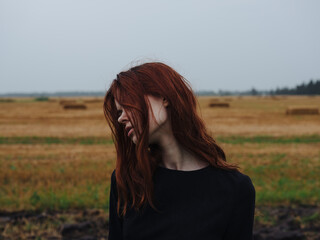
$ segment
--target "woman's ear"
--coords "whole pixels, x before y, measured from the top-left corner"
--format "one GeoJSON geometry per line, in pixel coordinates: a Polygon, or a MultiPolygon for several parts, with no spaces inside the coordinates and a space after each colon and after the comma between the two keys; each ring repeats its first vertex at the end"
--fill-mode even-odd
{"type": "Polygon", "coordinates": [[[163,105],[166,107],[170,106],[169,105],[169,103],[166,98],[163,98],[163,105]]]}

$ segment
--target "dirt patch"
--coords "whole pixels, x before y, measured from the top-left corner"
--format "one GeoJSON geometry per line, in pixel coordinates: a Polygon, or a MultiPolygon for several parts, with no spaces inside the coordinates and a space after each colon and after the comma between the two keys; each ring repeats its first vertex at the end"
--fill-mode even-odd
{"type": "MultiPolygon", "coordinates": [[[[102,210],[72,210],[74,211],[36,212],[0,212],[0,239],[80,239],[84,240],[95,239],[107,239],[108,235],[108,214],[102,210]]],[[[305,240],[320,240],[320,206],[300,206],[293,207],[284,206],[272,207],[257,207],[254,228],[254,240],[305,240]]]]}
{"type": "Polygon", "coordinates": [[[28,212],[24,211],[18,212],[0,212],[0,239],[48,239],[52,240],[65,239],[78,239],[82,240],[99,239],[107,239],[108,233],[108,214],[102,210],[73,210],[75,211],[51,212],[28,212]]]}
{"type": "Polygon", "coordinates": [[[291,206],[267,207],[260,207],[256,208],[256,213],[254,229],[254,239],[257,240],[314,240],[320,240],[320,206],[305,206],[301,205],[296,207],[291,206]]]}

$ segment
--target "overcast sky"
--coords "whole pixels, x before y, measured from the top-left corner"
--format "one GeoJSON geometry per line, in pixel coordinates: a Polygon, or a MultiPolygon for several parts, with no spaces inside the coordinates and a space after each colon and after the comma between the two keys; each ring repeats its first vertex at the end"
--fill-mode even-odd
{"type": "Polygon", "coordinates": [[[125,70],[139,62],[154,61],[162,61],[173,67],[189,81],[194,90],[246,90],[254,87],[260,90],[268,90],[277,87],[291,87],[311,79],[320,79],[320,0],[259,0],[253,1],[205,0],[116,0],[0,0],[0,93],[20,92],[93,91],[105,91],[118,72],[125,70]]]}

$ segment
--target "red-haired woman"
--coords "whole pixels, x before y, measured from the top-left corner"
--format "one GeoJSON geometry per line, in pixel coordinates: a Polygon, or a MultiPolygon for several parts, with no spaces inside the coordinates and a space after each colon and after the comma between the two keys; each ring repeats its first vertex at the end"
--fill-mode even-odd
{"type": "Polygon", "coordinates": [[[111,176],[111,184],[109,208],[109,240],[163,240],[178,239],[185,240],[189,239],[198,240],[248,240],[252,238],[255,202],[255,189],[249,177],[239,172],[237,166],[227,163],[225,155],[222,149],[208,133],[203,122],[197,113],[196,107],[197,103],[195,96],[188,82],[172,68],[160,62],[153,62],[140,65],[118,74],[105,95],[104,104],[104,113],[111,130],[117,153],[116,167],[111,176]]]}

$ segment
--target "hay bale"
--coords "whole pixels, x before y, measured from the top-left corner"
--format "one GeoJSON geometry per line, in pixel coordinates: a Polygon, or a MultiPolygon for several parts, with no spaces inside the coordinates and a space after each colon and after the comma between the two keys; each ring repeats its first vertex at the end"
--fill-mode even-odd
{"type": "Polygon", "coordinates": [[[87,108],[85,104],[77,103],[71,103],[67,104],[64,104],[63,107],[65,109],[85,109],[87,108]]]}
{"type": "Polygon", "coordinates": [[[287,108],[286,113],[288,115],[315,115],[319,114],[319,109],[316,107],[301,107],[295,106],[291,106],[287,108]]]}
{"type": "Polygon", "coordinates": [[[216,103],[211,103],[210,102],[209,107],[217,107],[226,108],[230,107],[230,104],[225,102],[218,102],[216,103]]]}

